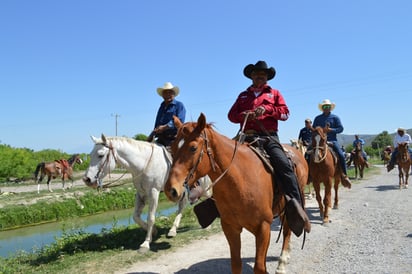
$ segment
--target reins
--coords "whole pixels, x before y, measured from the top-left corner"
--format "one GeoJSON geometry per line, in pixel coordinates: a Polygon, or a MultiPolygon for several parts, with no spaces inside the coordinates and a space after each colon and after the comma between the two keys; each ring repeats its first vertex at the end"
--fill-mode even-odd
{"type": "MultiPolygon", "coordinates": [[[[202,147],[201,152],[198,159],[187,176],[184,182],[184,186],[186,191],[190,191],[188,181],[192,178],[194,173],[201,161],[203,157],[204,152],[203,145],[206,145],[206,150],[209,159],[211,163],[212,168],[214,172],[216,171],[215,166],[216,166],[216,162],[213,157],[212,150],[209,145],[210,143],[205,130],[203,130],[201,136],[204,140],[202,147]]],[[[224,177],[229,170],[232,164],[236,154],[237,150],[239,144],[243,144],[246,136],[244,133],[244,130],[249,114],[248,112],[245,116],[244,121],[240,130],[237,135],[239,137],[239,141],[235,140],[235,147],[232,156],[231,160],[228,166],[219,177],[215,180],[206,188],[206,192],[210,190],[214,186],[224,177]]]]}
{"type": "Polygon", "coordinates": [[[324,142],[324,147],[319,147],[319,143],[318,141],[315,148],[315,152],[317,152],[319,150],[324,150],[324,154],[322,158],[320,159],[317,158],[319,157],[315,157],[319,154],[317,153],[315,153],[314,161],[315,163],[319,163],[325,160],[327,156],[328,149],[327,142],[324,142]]]}
{"type": "MultiPolygon", "coordinates": [[[[113,181],[111,181],[105,184],[102,184],[102,182],[99,178],[100,173],[109,162],[110,155],[112,155],[116,164],[118,161],[115,154],[114,149],[111,143],[109,145],[105,144],[101,144],[104,146],[108,148],[109,152],[105,160],[99,167],[99,169],[95,177],[98,181],[98,187],[100,188],[104,188],[115,187],[123,185],[127,183],[128,182],[124,182],[116,184],[114,184],[118,182],[128,173],[127,169],[120,177],[113,181]]],[[[145,166],[142,171],[137,177],[141,176],[143,174],[152,158],[154,153],[154,148],[152,144],[152,148],[150,156],[145,165],[145,166]]],[[[111,174],[110,171],[110,167],[108,173],[110,179],[111,174]]]]}

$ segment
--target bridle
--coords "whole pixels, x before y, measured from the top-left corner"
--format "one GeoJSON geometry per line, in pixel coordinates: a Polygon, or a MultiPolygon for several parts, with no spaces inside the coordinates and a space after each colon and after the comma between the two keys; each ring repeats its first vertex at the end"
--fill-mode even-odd
{"type": "MultiPolygon", "coordinates": [[[[184,181],[183,186],[189,194],[190,190],[189,181],[194,175],[194,173],[197,169],[204,155],[204,147],[206,147],[206,152],[208,156],[213,172],[217,171],[216,170],[216,162],[213,156],[212,150],[210,146],[210,142],[207,136],[206,130],[204,129],[199,136],[205,141],[202,144],[201,151],[197,160],[195,164],[191,169],[184,181]]],[[[206,192],[210,190],[216,184],[225,176],[232,164],[239,144],[240,142],[236,141],[235,146],[229,166],[224,170],[222,174],[207,187],[206,192]]],[[[239,135],[241,135],[241,131],[239,135]]]]}
{"type": "MultiPolygon", "coordinates": [[[[325,141],[323,146],[321,148],[319,145],[319,140],[317,140],[315,148],[314,157],[314,162],[316,163],[320,163],[326,159],[328,150],[327,142],[325,141]],[[319,156],[319,151],[322,151],[323,149],[324,153],[323,157],[319,159],[318,154],[319,156]]],[[[319,133],[315,138],[318,136],[320,137],[318,138],[322,138],[319,133]]]]}
{"type": "MultiPolygon", "coordinates": [[[[96,173],[95,178],[97,180],[98,184],[98,188],[107,188],[113,186],[118,186],[123,184],[119,184],[113,185],[113,184],[119,181],[124,177],[127,172],[126,170],[120,177],[115,180],[110,182],[103,185],[102,181],[99,176],[100,176],[100,174],[109,163],[110,161],[110,156],[111,154],[116,164],[118,162],[112,143],[106,144],[107,143],[102,143],[100,144],[109,149],[109,151],[104,161],[99,166],[98,172],[96,173]]],[[[149,162],[153,154],[153,149],[150,157],[149,162]]],[[[108,174],[110,178],[110,167],[108,174]]]]}

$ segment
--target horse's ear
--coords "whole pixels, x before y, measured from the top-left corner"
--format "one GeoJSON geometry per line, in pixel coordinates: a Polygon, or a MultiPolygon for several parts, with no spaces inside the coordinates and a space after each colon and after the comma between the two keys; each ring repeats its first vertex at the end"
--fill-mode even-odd
{"type": "Polygon", "coordinates": [[[183,124],[177,116],[173,115],[173,119],[175,127],[178,129],[183,125],[183,124]]]}
{"type": "Polygon", "coordinates": [[[102,133],[101,138],[104,144],[108,143],[107,142],[106,136],[102,133]]]}
{"type": "Polygon", "coordinates": [[[206,126],[206,116],[202,113],[201,113],[198,119],[197,123],[197,127],[200,131],[204,129],[206,126]]]}
{"type": "Polygon", "coordinates": [[[92,136],[90,136],[92,140],[94,143],[98,143],[99,141],[96,137],[92,136]]]}

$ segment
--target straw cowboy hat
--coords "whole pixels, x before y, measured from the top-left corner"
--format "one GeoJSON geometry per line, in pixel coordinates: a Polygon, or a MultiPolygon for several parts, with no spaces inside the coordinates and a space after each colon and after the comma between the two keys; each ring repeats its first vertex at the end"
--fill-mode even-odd
{"type": "Polygon", "coordinates": [[[251,64],[247,65],[244,69],[243,72],[246,77],[250,79],[252,79],[251,77],[251,73],[256,70],[262,70],[266,72],[267,76],[267,80],[270,80],[274,78],[276,73],[275,69],[272,67],[268,68],[268,67],[265,61],[258,61],[255,65],[251,64]]]}
{"type": "Polygon", "coordinates": [[[396,130],[399,132],[400,131],[405,133],[406,131],[406,129],[402,127],[400,127],[396,130]]]}
{"type": "Polygon", "coordinates": [[[331,112],[335,107],[335,103],[333,103],[328,99],[324,99],[318,106],[319,110],[322,111],[323,111],[323,108],[321,108],[325,105],[329,105],[331,106],[331,110],[330,108],[331,112]]]}
{"type": "Polygon", "coordinates": [[[173,86],[171,82],[167,82],[162,86],[164,87],[161,87],[157,88],[157,93],[161,96],[163,96],[163,91],[166,90],[173,90],[175,94],[175,96],[178,96],[179,92],[179,87],[175,86],[173,86]]]}

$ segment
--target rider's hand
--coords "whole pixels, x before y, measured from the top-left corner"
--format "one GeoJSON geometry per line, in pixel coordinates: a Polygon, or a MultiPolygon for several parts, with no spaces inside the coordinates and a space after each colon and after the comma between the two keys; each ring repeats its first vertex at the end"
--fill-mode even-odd
{"type": "Polygon", "coordinates": [[[242,113],[244,118],[247,114],[247,119],[248,121],[253,120],[257,117],[256,116],[255,112],[251,111],[246,111],[242,113]]]}
{"type": "Polygon", "coordinates": [[[256,117],[259,117],[264,114],[265,110],[266,109],[262,106],[258,106],[260,107],[257,107],[254,111],[256,117]]]}

